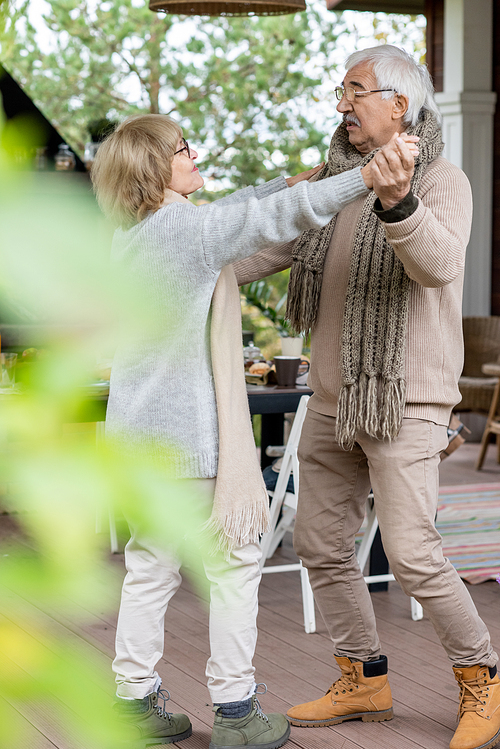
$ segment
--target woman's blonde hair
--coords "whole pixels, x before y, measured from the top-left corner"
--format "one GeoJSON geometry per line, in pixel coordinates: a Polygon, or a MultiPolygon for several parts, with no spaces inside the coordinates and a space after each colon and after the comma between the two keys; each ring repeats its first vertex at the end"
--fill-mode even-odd
{"type": "Polygon", "coordinates": [[[98,150],[91,171],[91,177],[98,202],[103,212],[121,226],[129,227],[143,219],[148,213],[157,211],[163,201],[165,192],[172,180],[172,160],[182,133],[180,126],[172,119],[166,115],[150,114],[128,117],[103,141],[98,150]]]}

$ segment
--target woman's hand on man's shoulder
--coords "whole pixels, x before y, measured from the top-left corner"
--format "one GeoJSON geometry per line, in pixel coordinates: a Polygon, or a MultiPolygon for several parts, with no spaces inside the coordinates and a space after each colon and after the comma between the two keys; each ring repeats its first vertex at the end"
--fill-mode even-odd
{"type": "Polygon", "coordinates": [[[319,170],[323,168],[324,162],[321,163],[321,164],[299,174],[292,177],[285,178],[289,187],[292,187],[299,182],[304,181],[310,180],[319,170]]]}

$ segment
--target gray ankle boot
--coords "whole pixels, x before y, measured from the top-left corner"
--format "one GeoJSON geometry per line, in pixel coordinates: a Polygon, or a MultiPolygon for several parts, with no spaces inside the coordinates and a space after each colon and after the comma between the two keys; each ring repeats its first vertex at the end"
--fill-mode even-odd
{"type": "Polygon", "coordinates": [[[192,727],[189,718],[183,714],[171,714],[166,711],[166,702],[171,698],[167,690],[159,690],[149,695],[142,700],[120,700],[114,705],[121,724],[121,732],[126,738],[122,740],[121,747],[129,747],[135,749],[145,749],[149,746],[178,742],[192,735],[192,727]],[[164,703],[160,706],[159,699],[164,703]]]}
{"type": "Polygon", "coordinates": [[[209,749],[277,749],[285,744],[290,734],[290,725],[286,717],[280,714],[271,714],[267,715],[263,713],[256,695],[251,697],[251,710],[246,716],[237,718],[225,718],[220,713],[220,707],[214,706],[215,717],[209,749]]]}

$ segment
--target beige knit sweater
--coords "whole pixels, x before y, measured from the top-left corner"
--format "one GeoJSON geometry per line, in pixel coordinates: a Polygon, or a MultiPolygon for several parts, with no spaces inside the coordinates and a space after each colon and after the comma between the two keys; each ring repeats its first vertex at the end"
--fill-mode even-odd
{"type": "MultiPolygon", "coordinates": [[[[407,390],[405,416],[429,420],[447,426],[452,408],[461,398],[457,383],[463,367],[463,349],[461,304],[466,245],[469,238],[472,215],[472,201],[469,183],[464,173],[441,156],[430,165],[422,181],[417,211],[403,221],[385,224],[386,236],[403,264],[411,280],[410,288],[406,354],[406,370],[407,390]]],[[[341,383],[340,356],[342,325],[353,237],[364,199],[360,198],[340,212],[325,263],[318,319],[311,338],[311,367],[308,383],[314,392],[308,407],[322,414],[335,416],[341,383]]],[[[240,285],[287,268],[291,263],[292,242],[259,253],[235,264],[235,271],[240,285]]]]}

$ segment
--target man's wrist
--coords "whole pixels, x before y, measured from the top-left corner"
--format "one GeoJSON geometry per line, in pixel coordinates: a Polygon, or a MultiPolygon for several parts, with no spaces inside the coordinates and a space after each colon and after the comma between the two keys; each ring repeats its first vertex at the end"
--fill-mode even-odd
{"type": "Polygon", "coordinates": [[[377,198],[374,204],[373,210],[380,220],[386,223],[395,223],[403,220],[407,218],[415,212],[418,206],[418,199],[410,190],[404,198],[395,206],[386,210],[383,207],[379,198],[377,198]]]}

